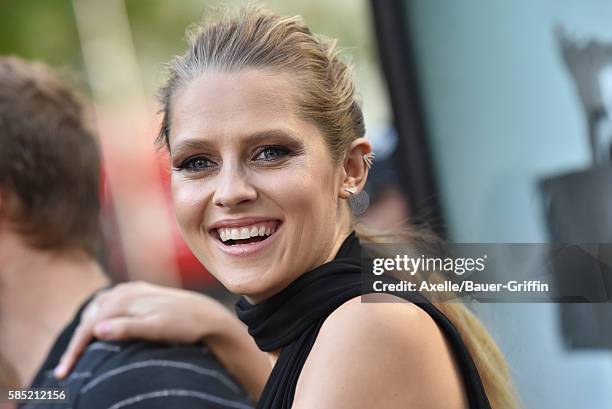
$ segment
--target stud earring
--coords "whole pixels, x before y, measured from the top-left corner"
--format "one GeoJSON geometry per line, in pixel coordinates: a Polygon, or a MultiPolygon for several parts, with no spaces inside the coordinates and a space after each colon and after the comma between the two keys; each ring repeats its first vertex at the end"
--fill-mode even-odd
{"type": "Polygon", "coordinates": [[[354,186],[352,187],[345,188],[343,189],[351,195],[355,195],[357,190],[357,187],[354,186]]]}
{"type": "Polygon", "coordinates": [[[366,164],[367,168],[369,169],[373,166],[373,162],[375,155],[374,151],[363,155],[363,159],[366,164]]]}

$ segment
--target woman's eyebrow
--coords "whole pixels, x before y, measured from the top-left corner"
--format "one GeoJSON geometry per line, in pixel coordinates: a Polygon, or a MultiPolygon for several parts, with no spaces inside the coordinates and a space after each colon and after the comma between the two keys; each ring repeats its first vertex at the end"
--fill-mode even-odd
{"type": "Polygon", "coordinates": [[[245,138],[245,142],[250,145],[256,144],[264,140],[272,138],[288,138],[293,140],[294,142],[301,143],[302,139],[298,134],[293,131],[286,129],[270,129],[256,132],[249,135],[245,138]]]}
{"type": "MultiPolygon", "coordinates": [[[[243,140],[248,145],[253,145],[261,142],[267,139],[276,138],[290,139],[297,143],[302,143],[302,138],[292,130],[279,128],[280,129],[271,129],[259,131],[246,135],[243,140]]],[[[178,142],[176,146],[172,147],[170,152],[172,156],[180,156],[184,153],[190,152],[196,150],[203,150],[212,149],[215,145],[213,141],[197,138],[191,138],[178,142]]]]}
{"type": "Polygon", "coordinates": [[[186,153],[195,150],[202,150],[210,148],[214,145],[211,142],[203,139],[195,138],[191,138],[180,142],[175,146],[170,148],[170,152],[171,156],[181,156],[184,152],[186,153]]]}

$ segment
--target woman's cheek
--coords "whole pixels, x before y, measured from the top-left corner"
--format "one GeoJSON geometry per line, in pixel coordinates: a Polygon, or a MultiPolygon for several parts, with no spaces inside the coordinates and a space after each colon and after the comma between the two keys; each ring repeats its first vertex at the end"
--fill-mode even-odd
{"type": "Polygon", "coordinates": [[[205,207],[206,205],[203,196],[203,190],[201,184],[199,185],[193,181],[172,180],[172,198],[178,224],[183,232],[190,232],[197,231],[201,225],[205,207]]]}

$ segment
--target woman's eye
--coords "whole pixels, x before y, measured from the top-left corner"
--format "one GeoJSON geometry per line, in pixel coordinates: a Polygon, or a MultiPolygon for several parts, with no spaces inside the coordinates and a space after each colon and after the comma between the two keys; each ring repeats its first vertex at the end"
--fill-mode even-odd
{"type": "Polygon", "coordinates": [[[194,171],[198,171],[205,170],[213,166],[213,163],[209,160],[203,157],[193,157],[195,158],[190,158],[184,161],[179,167],[180,170],[194,171]]]}
{"type": "Polygon", "coordinates": [[[261,161],[273,161],[283,157],[289,153],[289,149],[282,147],[278,146],[269,146],[271,147],[266,147],[260,150],[258,154],[254,160],[261,161]]]}

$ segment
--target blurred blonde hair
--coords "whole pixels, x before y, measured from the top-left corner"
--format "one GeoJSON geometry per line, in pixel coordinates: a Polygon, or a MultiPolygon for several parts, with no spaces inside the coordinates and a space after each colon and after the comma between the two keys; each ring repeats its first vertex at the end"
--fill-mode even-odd
{"type": "MultiPolygon", "coordinates": [[[[460,333],[463,340],[473,359],[492,407],[496,409],[514,409],[520,406],[509,369],[503,354],[494,340],[480,321],[465,305],[457,301],[456,295],[451,292],[421,293],[427,298],[451,321],[460,333]]],[[[405,227],[400,227],[390,231],[384,231],[373,228],[353,219],[353,227],[360,240],[366,243],[407,243],[415,246],[415,248],[423,249],[431,255],[442,256],[448,255],[447,246],[445,242],[428,230],[405,227]]],[[[442,273],[431,272],[427,273],[427,283],[443,283],[443,277],[442,273]]],[[[419,272],[408,280],[418,283],[425,279],[423,272],[419,272]]],[[[401,279],[406,279],[403,271],[390,273],[401,279]]],[[[395,254],[382,254],[377,256],[385,256],[394,257],[395,254]]]]}
{"type": "MultiPolygon", "coordinates": [[[[341,163],[351,142],[355,139],[366,135],[361,107],[357,99],[351,66],[341,60],[335,40],[312,33],[300,16],[284,17],[276,15],[258,6],[251,5],[234,12],[225,10],[208,21],[194,27],[190,34],[189,49],[170,63],[167,81],[159,93],[163,118],[157,144],[169,147],[172,96],[204,72],[213,71],[234,72],[245,69],[259,68],[289,75],[298,92],[297,104],[300,115],[318,126],[328,146],[334,163],[341,163]]],[[[434,303],[451,320],[460,332],[474,360],[493,408],[502,409],[517,407],[510,376],[504,357],[494,341],[479,321],[464,305],[457,303],[434,303]]],[[[411,229],[403,229],[393,232],[379,232],[353,221],[353,225],[361,241],[368,242],[391,242],[398,239],[402,241],[416,240],[440,243],[434,236],[411,229]]]]}

